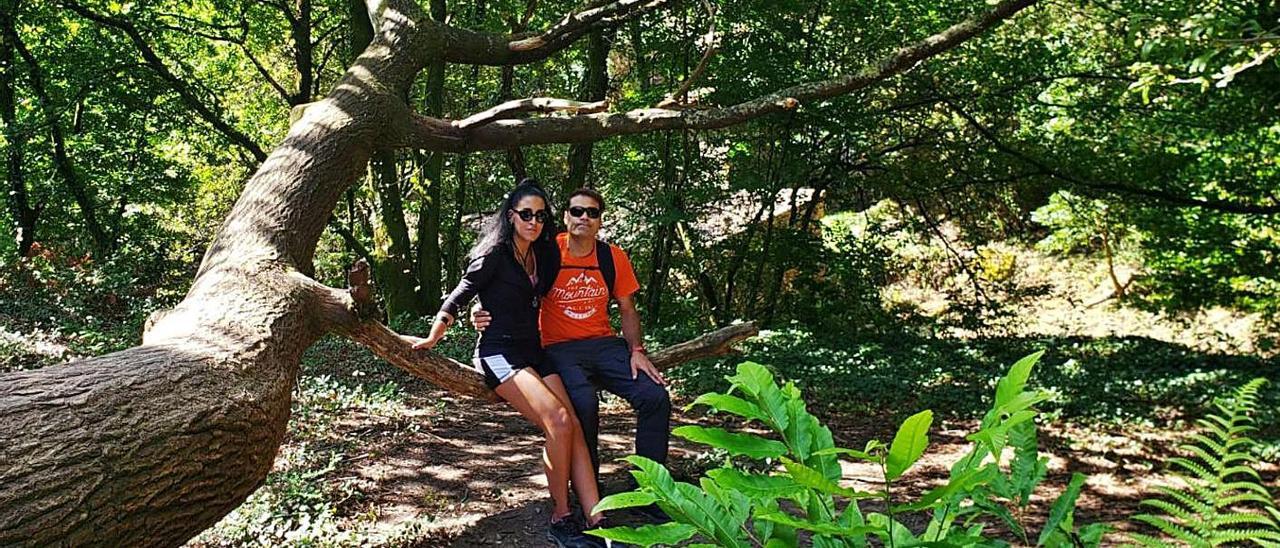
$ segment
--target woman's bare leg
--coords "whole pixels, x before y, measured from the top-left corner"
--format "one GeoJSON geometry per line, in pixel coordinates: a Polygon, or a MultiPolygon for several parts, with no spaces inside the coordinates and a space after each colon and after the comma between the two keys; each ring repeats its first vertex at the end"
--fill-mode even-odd
{"type": "Polygon", "coordinates": [[[544,383],[569,412],[575,427],[572,449],[571,470],[572,484],[586,515],[587,525],[595,525],[601,517],[599,514],[589,514],[590,510],[599,502],[600,497],[592,461],[566,389],[559,375],[548,375],[542,379],[544,383]]]}
{"type": "Polygon", "coordinates": [[[571,408],[567,408],[531,368],[524,368],[495,389],[496,393],[518,410],[526,419],[543,430],[546,437],[543,463],[553,504],[552,521],[558,520],[570,514],[568,486],[575,437],[581,442],[581,435],[575,426],[571,408]]]}

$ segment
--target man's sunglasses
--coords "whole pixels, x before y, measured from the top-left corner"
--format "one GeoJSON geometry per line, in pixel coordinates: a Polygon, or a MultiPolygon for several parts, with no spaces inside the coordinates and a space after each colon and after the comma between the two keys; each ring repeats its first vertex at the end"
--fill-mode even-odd
{"type": "Polygon", "coordinates": [[[511,210],[518,215],[520,219],[526,222],[534,220],[541,224],[546,224],[549,220],[549,213],[544,209],[535,210],[525,208],[527,209],[515,210],[511,210]]]}
{"type": "Polygon", "coordinates": [[[571,217],[576,218],[581,217],[584,213],[592,219],[599,219],[602,212],[600,208],[594,207],[586,207],[574,206],[567,209],[571,217]]]}

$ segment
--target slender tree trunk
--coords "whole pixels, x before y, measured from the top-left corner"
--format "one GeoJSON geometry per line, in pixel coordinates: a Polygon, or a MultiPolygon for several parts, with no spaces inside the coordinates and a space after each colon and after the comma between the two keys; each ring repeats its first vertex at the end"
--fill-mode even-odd
{"type": "MultiPolygon", "coordinates": [[[[418,288],[417,309],[424,314],[439,308],[442,292],[442,261],[440,241],[441,199],[443,184],[444,152],[430,152],[424,156],[419,152],[421,184],[425,186],[424,202],[421,206],[417,226],[417,270],[418,288]]],[[[427,97],[425,107],[425,115],[437,117],[442,116],[445,90],[446,63],[438,59],[431,62],[427,68],[427,97]]],[[[431,17],[442,23],[446,20],[446,0],[430,0],[431,17]]]]}
{"type": "Polygon", "coordinates": [[[311,33],[312,23],[312,0],[296,0],[295,6],[296,12],[296,17],[290,20],[294,60],[299,79],[297,90],[290,103],[292,107],[310,102],[314,79],[313,58],[313,49],[311,33]]]}
{"type": "Polygon", "coordinates": [[[25,130],[19,127],[16,112],[16,67],[13,43],[9,36],[17,36],[12,12],[7,10],[0,14],[0,25],[3,29],[0,38],[0,120],[4,125],[4,136],[7,144],[6,167],[7,178],[6,201],[15,232],[14,237],[19,258],[27,256],[36,240],[39,211],[30,204],[24,169],[24,152],[27,136],[25,130]]]}
{"type": "Polygon", "coordinates": [[[94,251],[101,258],[107,257],[114,251],[115,243],[109,230],[103,226],[99,219],[97,201],[92,191],[83,180],[73,164],[68,152],[57,109],[44,86],[43,72],[36,59],[25,46],[15,29],[7,29],[7,33],[15,50],[27,64],[32,87],[44,116],[54,146],[53,161],[57,172],[71,194],[78,207],[93,244],[94,251]]]}
{"type": "Polygon", "coordinates": [[[419,314],[422,309],[418,300],[416,272],[414,268],[413,253],[404,209],[398,164],[395,152],[380,152],[375,154],[370,165],[378,198],[378,223],[375,229],[375,247],[372,251],[377,259],[374,274],[389,320],[394,321],[401,316],[419,314]]]}
{"type": "MultiPolygon", "coordinates": [[[[462,221],[467,196],[469,155],[465,151],[458,156],[456,167],[456,183],[453,204],[453,216],[446,239],[446,251],[447,263],[445,267],[446,287],[453,287],[458,281],[464,268],[461,243],[463,226],[462,221]]],[[[473,7],[473,22],[482,22],[487,14],[487,4],[485,0],[477,0],[473,7]]],[[[467,89],[475,89],[479,78],[480,66],[472,66],[469,74],[467,89]]],[[[475,94],[470,94],[466,102],[467,112],[474,112],[479,104],[479,97],[475,94]]]]}
{"type": "MultiPolygon", "coordinates": [[[[613,30],[599,30],[590,33],[587,44],[587,66],[578,96],[579,100],[591,102],[604,100],[608,94],[609,82],[607,66],[609,52],[613,42],[613,30]]],[[[561,196],[566,196],[575,189],[586,186],[594,186],[590,180],[590,173],[592,168],[593,142],[574,144],[570,146],[568,158],[569,167],[568,174],[563,184],[561,196]]]]}
{"type": "Polygon", "coordinates": [[[724,297],[721,302],[721,314],[718,319],[719,325],[727,325],[733,318],[737,275],[745,264],[746,257],[751,248],[755,233],[763,216],[771,201],[770,197],[763,197],[761,205],[752,219],[745,228],[744,232],[726,276],[724,297]]]}

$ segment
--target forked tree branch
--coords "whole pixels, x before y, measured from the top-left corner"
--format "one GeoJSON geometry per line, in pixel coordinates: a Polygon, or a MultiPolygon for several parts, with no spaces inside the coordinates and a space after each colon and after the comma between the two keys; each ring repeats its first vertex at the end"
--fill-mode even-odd
{"type": "Polygon", "coordinates": [[[800,104],[839,96],[866,88],[909,70],[918,63],[943,53],[990,29],[1034,3],[1038,0],[1004,0],[991,9],[917,42],[900,48],[855,74],[828,80],[802,84],[732,106],[700,110],[679,110],[656,108],[638,109],[623,113],[605,113],[564,117],[548,117],[519,120],[497,120],[488,124],[462,129],[445,120],[417,117],[407,141],[393,145],[451,152],[506,149],[516,146],[544,144],[592,142],[616,136],[666,130],[691,129],[709,130],[728,127],[770,114],[797,108],[800,104]]]}

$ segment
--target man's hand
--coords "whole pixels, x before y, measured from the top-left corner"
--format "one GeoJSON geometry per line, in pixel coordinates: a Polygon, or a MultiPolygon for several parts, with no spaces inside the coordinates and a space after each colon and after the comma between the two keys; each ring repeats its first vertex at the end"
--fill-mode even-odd
{"type": "Polygon", "coordinates": [[[471,309],[471,322],[476,331],[483,332],[491,322],[492,318],[489,312],[480,307],[480,303],[476,303],[471,309]]]}
{"type": "Polygon", "coordinates": [[[665,386],[666,382],[662,375],[650,361],[646,354],[640,351],[632,351],[630,361],[633,379],[638,378],[639,372],[643,372],[655,382],[659,385],[665,386]]]}

